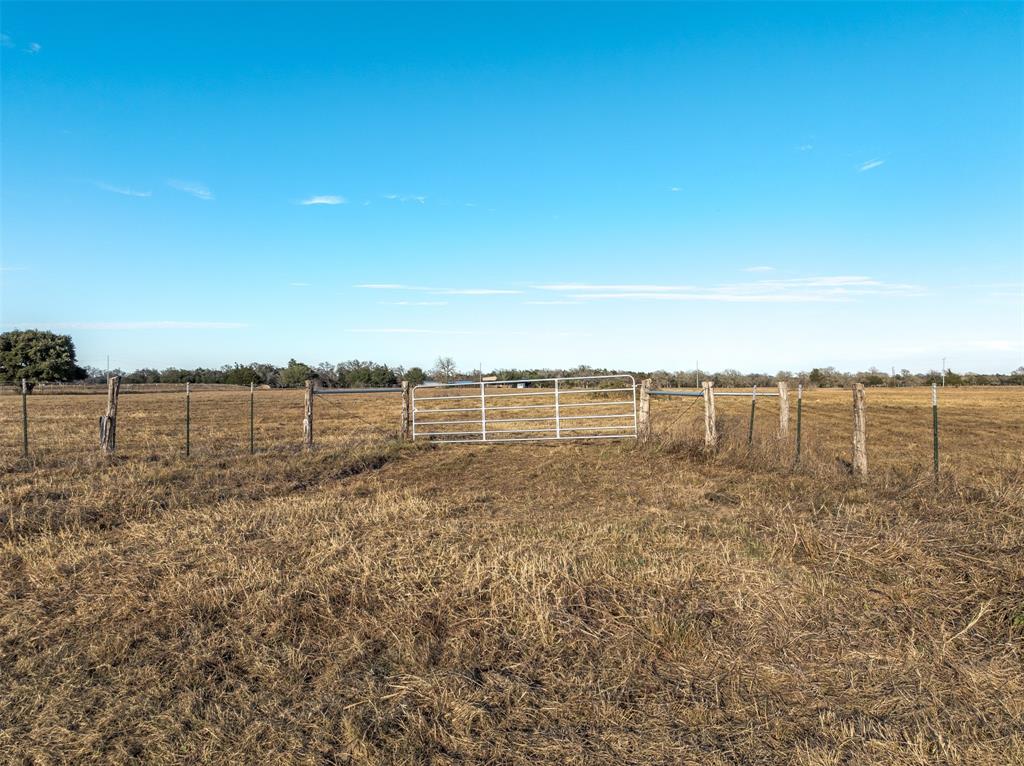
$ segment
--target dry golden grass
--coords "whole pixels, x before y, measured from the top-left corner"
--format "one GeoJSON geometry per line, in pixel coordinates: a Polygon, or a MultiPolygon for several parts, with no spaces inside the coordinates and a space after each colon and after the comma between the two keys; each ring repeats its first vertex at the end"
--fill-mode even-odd
{"type": "Polygon", "coordinates": [[[20,414],[16,397],[1,398],[3,542],[0,549],[0,758],[10,763],[592,763],[1003,764],[1024,762],[1024,436],[1021,390],[947,391],[943,399],[943,486],[930,482],[930,414],[927,391],[869,391],[870,481],[859,483],[836,469],[835,457],[848,457],[850,392],[810,391],[805,402],[805,462],[793,472],[790,447],[775,444],[773,404],[759,405],[757,445],[746,449],[747,400],[719,400],[725,442],[716,456],[696,450],[700,402],[654,401],[655,443],[644,449],[628,443],[427,447],[394,444],[398,402],[380,397],[345,398],[339,406],[318,403],[318,452],[301,454],[301,392],[259,392],[263,450],[255,459],[247,454],[247,394],[211,393],[207,411],[194,398],[194,456],[175,455],[180,396],[123,396],[118,457],[108,462],[94,455],[100,402],[84,397],[40,397],[32,402],[37,453],[28,463],[17,457],[20,414]],[[236,423],[215,414],[241,402],[236,423]]]}

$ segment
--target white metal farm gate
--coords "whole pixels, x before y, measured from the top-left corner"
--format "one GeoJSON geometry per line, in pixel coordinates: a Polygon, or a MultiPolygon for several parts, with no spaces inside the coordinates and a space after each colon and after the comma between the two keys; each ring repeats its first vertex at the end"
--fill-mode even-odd
{"type": "Polygon", "coordinates": [[[412,393],[412,437],[416,439],[453,443],[471,443],[626,438],[637,438],[637,405],[635,379],[628,375],[604,375],[503,381],[470,382],[416,386],[412,393]]]}

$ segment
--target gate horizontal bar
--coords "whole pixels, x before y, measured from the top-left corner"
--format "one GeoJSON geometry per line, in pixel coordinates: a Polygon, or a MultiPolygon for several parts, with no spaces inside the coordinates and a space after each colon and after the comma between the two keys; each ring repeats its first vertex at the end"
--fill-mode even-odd
{"type": "Polygon", "coordinates": [[[314,393],[318,395],[327,394],[361,394],[384,393],[401,393],[403,389],[395,387],[380,387],[376,388],[361,388],[357,389],[341,388],[333,388],[313,389],[314,393]]]}
{"type": "Polygon", "coordinates": [[[551,437],[523,437],[504,439],[496,439],[488,438],[487,440],[475,439],[444,440],[442,443],[449,444],[477,444],[484,445],[498,443],[532,442],[547,441],[547,442],[577,440],[637,438],[634,433],[625,433],[623,434],[598,434],[562,437],[558,439],[551,437]]]}

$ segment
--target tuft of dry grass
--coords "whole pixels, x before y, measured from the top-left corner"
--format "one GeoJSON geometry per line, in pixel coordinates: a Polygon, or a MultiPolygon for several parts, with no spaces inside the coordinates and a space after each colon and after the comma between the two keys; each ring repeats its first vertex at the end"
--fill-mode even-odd
{"type": "MultiPolygon", "coordinates": [[[[874,476],[862,483],[836,470],[832,444],[818,433],[798,471],[765,425],[752,451],[742,430],[726,428],[722,450],[709,456],[694,447],[697,431],[667,428],[671,404],[655,402],[656,443],[401,447],[382,434],[345,435],[312,454],[284,450],[255,457],[201,450],[189,461],[132,450],[110,463],[58,450],[28,464],[5,457],[3,503],[10,530],[0,547],[0,751],[7,763],[583,763],[993,764],[1024,762],[1024,457],[1011,391],[1002,408],[984,408],[977,426],[1001,437],[974,443],[962,458],[948,445],[944,484],[936,490],[913,447],[922,430],[896,431],[905,418],[896,399],[892,431],[880,404],[868,412],[874,476]]],[[[390,403],[370,400],[348,405],[368,423],[391,423],[390,403]]],[[[816,404],[817,427],[844,421],[848,398],[816,404]]]]}

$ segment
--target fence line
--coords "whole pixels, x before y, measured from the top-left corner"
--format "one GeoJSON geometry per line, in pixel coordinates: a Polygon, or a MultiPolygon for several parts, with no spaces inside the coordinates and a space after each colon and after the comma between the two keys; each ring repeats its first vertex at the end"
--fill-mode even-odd
{"type": "MultiPolygon", "coordinates": [[[[746,438],[747,449],[753,448],[757,419],[758,398],[773,397],[779,399],[779,420],[777,436],[783,442],[788,440],[790,419],[789,389],[785,381],[778,382],[776,391],[766,391],[754,385],[750,391],[718,391],[712,381],[705,381],[700,391],[655,389],[650,378],[635,385],[639,392],[637,434],[642,442],[648,442],[653,434],[650,406],[651,397],[703,399],[704,405],[704,448],[712,451],[719,446],[720,437],[715,401],[719,397],[749,397],[751,402],[746,438]]],[[[317,396],[390,394],[401,395],[400,439],[405,440],[411,438],[411,412],[412,392],[407,380],[398,387],[334,388],[316,388],[315,381],[309,380],[305,390],[303,425],[303,448],[310,451],[314,446],[314,400],[317,396]]],[[[869,472],[867,428],[867,394],[863,384],[856,383],[851,386],[852,402],[851,442],[852,458],[847,468],[857,477],[867,477],[869,472]]],[[[105,414],[99,418],[99,447],[102,454],[109,456],[116,453],[119,396],[123,391],[120,375],[108,378],[105,414]]],[[[938,386],[931,384],[932,472],[937,486],[940,479],[940,448],[938,386]]],[[[793,467],[799,467],[803,457],[803,424],[804,394],[802,384],[798,384],[796,392],[796,416],[793,467]]],[[[30,456],[28,396],[29,386],[24,378],[21,383],[22,413],[22,457],[30,456]]],[[[184,455],[191,457],[191,404],[192,384],[187,382],[184,388],[184,455]]],[[[249,385],[249,454],[255,454],[255,383],[249,385]]]]}

